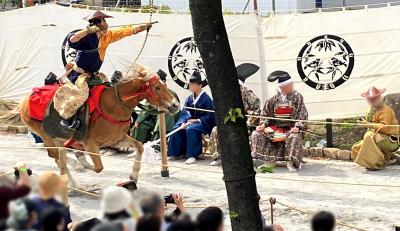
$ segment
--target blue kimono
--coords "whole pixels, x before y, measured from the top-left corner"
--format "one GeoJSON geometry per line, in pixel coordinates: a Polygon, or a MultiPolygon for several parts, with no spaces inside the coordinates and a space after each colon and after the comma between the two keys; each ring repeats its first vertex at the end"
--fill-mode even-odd
{"type": "MultiPolygon", "coordinates": [[[[115,42],[123,38],[139,32],[135,27],[131,26],[125,26],[109,29],[106,34],[102,34],[99,39],[96,33],[87,35],[75,43],[71,42],[71,37],[76,33],[70,33],[68,36],[68,45],[72,48],[77,49],[77,55],[75,59],[75,62],[78,67],[89,73],[95,73],[99,71],[103,63],[106,54],[106,50],[110,44],[115,42]]],[[[80,74],[74,70],[72,70],[68,77],[74,84],[80,74]]]]}
{"type": "MultiPolygon", "coordinates": [[[[206,112],[195,110],[183,109],[178,120],[175,125],[173,129],[180,128],[181,124],[185,123],[190,119],[199,119],[201,122],[194,123],[189,125],[186,129],[182,129],[177,132],[170,137],[168,147],[168,157],[186,155],[189,157],[193,157],[195,158],[202,154],[202,134],[211,134],[212,129],[215,125],[214,113],[210,112],[206,112]]],[[[204,109],[213,110],[213,102],[209,95],[205,92],[203,92],[195,99],[192,93],[185,101],[184,106],[188,107],[192,107],[204,109]]]]}

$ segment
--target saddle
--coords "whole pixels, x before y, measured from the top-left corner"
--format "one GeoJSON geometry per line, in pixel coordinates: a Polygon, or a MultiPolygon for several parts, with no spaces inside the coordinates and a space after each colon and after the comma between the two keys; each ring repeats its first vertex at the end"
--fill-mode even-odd
{"type": "Polygon", "coordinates": [[[89,97],[85,104],[78,111],[76,115],[81,122],[79,128],[74,131],[71,131],[63,128],[60,124],[62,118],[55,109],[54,106],[53,98],[56,92],[61,85],[57,84],[50,85],[46,85],[38,88],[34,88],[29,100],[30,116],[33,120],[43,123],[44,130],[50,137],[57,138],[69,139],[77,141],[83,140],[86,136],[90,123],[99,117],[98,110],[101,96],[106,86],[102,85],[96,86],[91,89],[89,97]]]}
{"type": "Polygon", "coordinates": [[[71,139],[71,138],[76,141],[79,141],[85,138],[88,130],[89,124],[89,112],[87,104],[85,104],[77,111],[75,115],[80,123],[79,127],[73,131],[66,129],[60,125],[60,121],[63,119],[55,109],[53,100],[48,105],[46,111],[45,117],[43,123],[44,131],[50,136],[54,138],[58,138],[71,139]]]}

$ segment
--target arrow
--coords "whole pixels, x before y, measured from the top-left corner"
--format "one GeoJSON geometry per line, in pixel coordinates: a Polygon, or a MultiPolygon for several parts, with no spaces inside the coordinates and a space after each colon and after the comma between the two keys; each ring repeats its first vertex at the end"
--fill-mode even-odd
{"type": "Polygon", "coordinates": [[[125,26],[138,25],[153,24],[151,25],[158,23],[159,23],[159,21],[155,21],[153,22],[139,23],[132,24],[118,25],[114,26],[110,26],[107,28],[121,27],[125,26]]]}

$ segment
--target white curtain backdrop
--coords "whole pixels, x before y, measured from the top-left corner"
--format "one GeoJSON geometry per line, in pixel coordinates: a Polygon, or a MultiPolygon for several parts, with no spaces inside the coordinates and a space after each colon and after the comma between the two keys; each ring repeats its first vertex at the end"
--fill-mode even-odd
{"type": "MultiPolygon", "coordinates": [[[[400,28],[396,20],[400,14],[400,7],[385,8],[326,13],[282,15],[266,18],[250,15],[225,16],[225,21],[236,65],[245,62],[251,62],[261,66],[261,70],[246,81],[246,85],[253,90],[264,101],[276,92],[277,83],[266,83],[266,76],[274,70],[284,70],[290,73],[295,81],[296,87],[304,96],[311,118],[315,119],[351,117],[362,114],[366,106],[359,94],[372,85],[382,88],[387,88],[388,93],[397,92],[400,80],[397,75],[400,71],[400,42],[398,42],[400,28]],[[304,45],[312,39],[325,34],[338,36],[348,43],[354,54],[354,66],[348,80],[333,90],[316,90],[302,81],[297,66],[297,56],[304,45]]],[[[30,93],[32,88],[43,84],[44,77],[51,71],[61,76],[64,72],[61,56],[61,45],[68,32],[85,27],[87,23],[81,19],[91,12],[89,10],[64,7],[53,4],[49,4],[0,13],[0,99],[18,99],[30,93]]],[[[149,66],[155,70],[162,69],[168,73],[168,55],[177,42],[193,35],[190,15],[155,14],[152,19],[160,21],[152,29],[144,51],[138,62],[149,66]]],[[[145,32],[110,45],[101,71],[110,77],[115,69],[124,72],[137,54],[142,44],[145,32]]],[[[143,22],[149,21],[149,14],[116,12],[106,12],[115,17],[108,20],[109,26],[143,22]]],[[[182,98],[187,96],[188,91],[182,88],[169,77],[167,84],[182,98]]],[[[316,52],[316,56],[328,63],[333,54],[328,52],[316,52]]],[[[329,83],[339,78],[339,74],[331,81],[328,75],[321,74],[320,83],[329,83]]],[[[322,70],[324,74],[331,67],[325,65],[322,70]]],[[[316,81],[314,74],[310,79],[316,81]]]]}

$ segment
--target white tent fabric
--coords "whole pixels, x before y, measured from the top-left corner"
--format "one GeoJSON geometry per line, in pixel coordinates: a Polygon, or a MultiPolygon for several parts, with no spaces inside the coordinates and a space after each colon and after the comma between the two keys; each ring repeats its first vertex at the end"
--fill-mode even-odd
{"type": "MultiPolygon", "coordinates": [[[[396,76],[400,68],[400,43],[396,42],[399,35],[399,28],[395,20],[400,14],[400,7],[393,7],[385,8],[326,13],[282,15],[265,18],[251,15],[225,16],[225,22],[236,64],[251,62],[261,66],[261,71],[247,80],[246,85],[255,91],[258,96],[265,100],[276,92],[277,83],[265,83],[266,76],[271,72],[279,69],[289,71],[296,83],[296,87],[304,96],[311,118],[315,119],[351,117],[363,113],[366,106],[359,94],[371,85],[388,89],[388,92],[396,92],[400,79],[396,76]],[[325,34],[338,36],[348,43],[354,54],[354,66],[348,80],[331,90],[316,90],[302,81],[297,65],[297,56],[304,45],[312,39],[325,34]]],[[[61,59],[61,45],[66,35],[71,31],[86,26],[86,22],[81,19],[91,11],[84,9],[72,8],[49,4],[0,13],[0,99],[18,99],[30,93],[32,88],[43,84],[44,77],[51,71],[61,76],[64,72],[61,59]]],[[[160,68],[168,72],[168,55],[177,42],[193,35],[190,15],[155,14],[152,19],[160,21],[152,29],[144,51],[138,62],[147,65],[156,70],[160,68]]],[[[110,77],[115,70],[125,71],[137,54],[143,41],[144,32],[110,45],[101,71],[110,77]]],[[[149,14],[116,12],[107,12],[115,17],[108,20],[109,26],[143,22],[149,21],[149,14]]],[[[189,92],[182,88],[170,78],[167,84],[183,99],[189,92]]],[[[328,62],[334,54],[327,52],[319,52],[320,59],[328,62]]],[[[321,84],[332,82],[329,78],[330,74],[321,74],[321,84]]],[[[330,65],[322,65],[322,72],[326,73],[330,65]]],[[[313,73],[309,79],[318,82],[313,73]]],[[[333,80],[339,79],[339,74],[333,80]]]]}
{"type": "MultiPolygon", "coordinates": [[[[43,85],[43,79],[51,71],[61,76],[64,72],[63,65],[61,58],[61,46],[66,35],[73,30],[85,27],[87,23],[82,18],[90,13],[90,10],[65,7],[53,4],[49,4],[0,13],[0,98],[7,99],[18,99],[29,93],[32,87],[43,85]]],[[[138,62],[149,66],[155,70],[162,69],[167,71],[168,56],[171,50],[177,42],[185,38],[193,36],[190,15],[176,15],[154,14],[152,21],[160,21],[152,29],[144,50],[138,62]]],[[[245,17],[232,17],[225,23],[230,34],[233,51],[239,62],[246,61],[258,62],[258,47],[252,45],[243,50],[243,41],[250,44],[255,38],[256,24],[253,16],[245,17]]],[[[101,71],[110,77],[115,70],[126,71],[138,53],[143,41],[145,33],[141,33],[127,38],[110,45],[101,71]]],[[[122,25],[149,21],[149,14],[114,12],[106,12],[115,17],[108,20],[109,26],[122,25]]],[[[188,91],[175,84],[173,80],[169,78],[168,83],[170,88],[176,91],[180,97],[188,96],[188,91]]],[[[249,87],[256,87],[255,82],[249,87]]]]}
{"type": "MultiPolygon", "coordinates": [[[[328,115],[334,118],[343,117],[350,117],[364,112],[366,106],[360,94],[365,91],[372,85],[381,88],[386,88],[389,93],[399,92],[400,76],[400,67],[399,63],[400,57],[400,45],[398,41],[400,30],[397,20],[400,14],[400,7],[395,7],[325,13],[278,15],[263,22],[264,34],[265,60],[268,70],[282,69],[294,74],[298,89],[305,97],[310,113],[313,117],[322,118],[328,115]],[[299,76],[296,59],[302,47],[312,38],[326,34],[336,35],[344,39],[351,47],[354,53],[354,67],[348,80],[334,90],[316,90],[303,83],[299,76]]],[[[273,91],[274,86],[268,85],[268,92],[273,91]]],[[[330,78],[325,80],[327,82],[331,82],[330,78]]]]}

